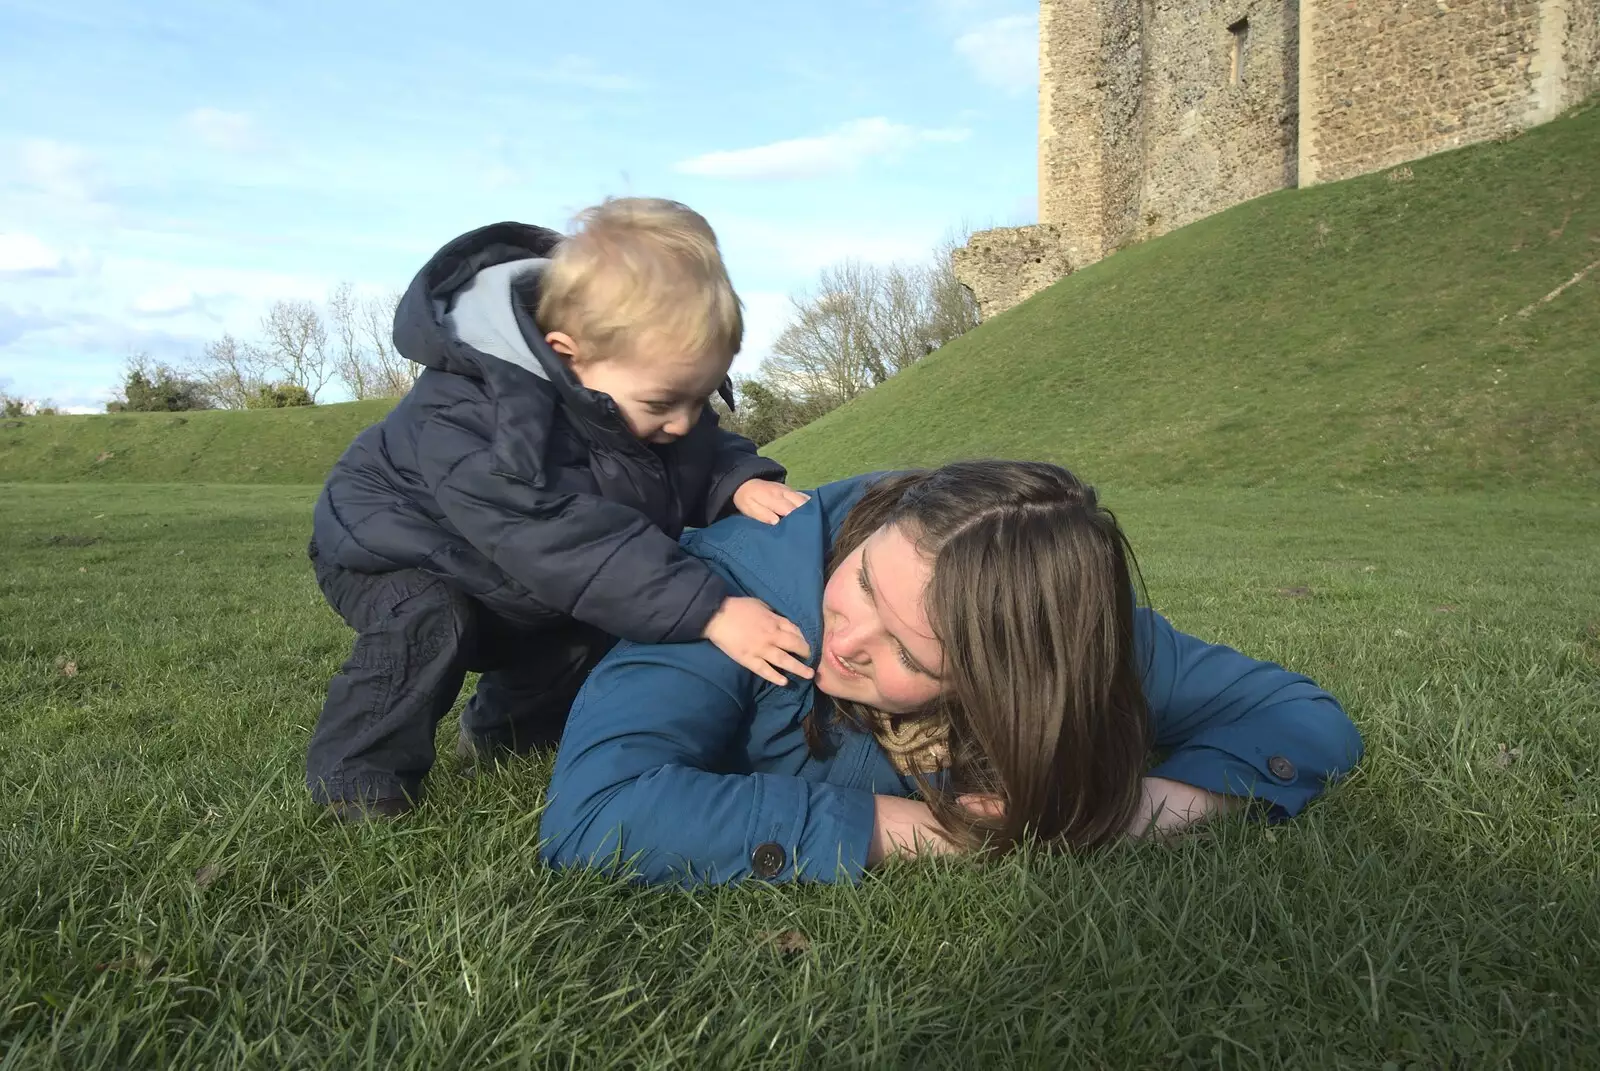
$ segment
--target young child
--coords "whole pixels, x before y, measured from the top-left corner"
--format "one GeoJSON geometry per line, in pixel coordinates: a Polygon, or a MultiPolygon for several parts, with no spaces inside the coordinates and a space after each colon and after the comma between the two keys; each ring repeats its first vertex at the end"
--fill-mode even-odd
{"type": "Polygon", "coordinates": [[[469,670],[483,673],[463,715],[458,751],[464,758],[485,758],[555,743],[584,677],[618,637],[648,643],[709,640],[742,665],[781,686],[786,672],[809,679],[809,649],[798,628],[755,599],[730,596],[720,577],[676,542],[684,527],[701,527],[735,511],[773,524],[807,498],[781,484],[786,472],[745,439],[721,430],[706,401],[716,391],[731,403],[728,370],[742,340],[742,315],[709,224],[686,206],[658,199],[614,199],[581,213],[573,236],[515,223],[494,224],[454,239],[423,267],[398,305],[394,337],[399,353],[427,367],[387,419],[361,433],[335,465],[315,509],[310,555],[321,592],[357,634],[353,653],[332,681],[306,757],[312,797],[341,818],[399,815],[411,807],[433,762],[436,725],[451,710],[469,670]]]}

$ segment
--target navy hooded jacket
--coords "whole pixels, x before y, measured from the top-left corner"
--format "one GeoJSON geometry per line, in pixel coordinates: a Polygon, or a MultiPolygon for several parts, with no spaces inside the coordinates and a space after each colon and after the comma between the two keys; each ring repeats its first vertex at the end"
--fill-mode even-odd
{"type": "Polygon", "coordinates": [[[704,527],[732,510],[733,491],[750,478],[782,480],[785,471],[746,439],[721,430],[709,406],[689,434],[667,446],[646,445],[629,432],[611,397],[583,388],[544,339],[532,316],[540,273],[561,234],[513,222],[473,230],[444,246],[416,276],[397,308],[393,341],[401,354],[425,367],[411,391],[382,422],[361,432],[335,465],[315,508],[313,542],[320,559],[357,572],[378,573],[414,568],[440,576],[510,621],[532,628],[574,617],[615,636],[642,642],[696,641],[728,593],[721,578],[676,542],[685,527],[704,527]]]}
{"type": "MultiPolygon", "coordinates": [[[[815,701],[814,683],[800,679],[778,688],[736,664],[707,642],[666,646],[621,643],[596,667],[572,708],[550,784],[541,826],[542,856],[556,867],[613,866],[625,861],[644,883],[730,883],[746,879],[850,881],[863,873],[875,822],[874,795],[915,796],[915,780],[900,775],[872,735],[835,723],[833,752],[820,758],[809,751],[801,723],[815,701]]],[[[1332,696],[1302,675],[1181,633],[1152,609],[1137,610],[1136,641],[1156,747],[1166,754],[1148,774],[1266,803],[1273,817],[1292,817],[1362,757],[1361,735],[1332,696]]],[[[712,564],[735,592],[758,597],[800,627],[813,652],[820,652],[825,560],[845,516],[876,475],[826,485],[775,527],[737,516],[685,538],[688,550],[712,564]]]]}

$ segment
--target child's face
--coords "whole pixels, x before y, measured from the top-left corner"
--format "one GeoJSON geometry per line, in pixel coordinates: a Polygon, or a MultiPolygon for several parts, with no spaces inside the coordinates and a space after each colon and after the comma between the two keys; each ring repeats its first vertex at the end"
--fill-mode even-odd
{"type": "Polygon", "coordinates": [[[576,377],[585,388],[611,396],[632,434],[641,441],[666,445],[687,434],[699,420],[702,408],[727,376],[732,359],[714,355],[686,355],[658,340],[644,339],[630,355],[591,359],[581,352],[570,337],[554,331],[546,339],[565,359],[576,377]]]}

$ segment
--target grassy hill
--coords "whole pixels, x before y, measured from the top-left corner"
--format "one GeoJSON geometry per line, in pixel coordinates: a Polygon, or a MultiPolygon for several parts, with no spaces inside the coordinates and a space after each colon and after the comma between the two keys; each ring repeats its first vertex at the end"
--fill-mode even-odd
{"type": "Polygon", "coordinates": [[[385,416],[393,402],[388,399],[293,409],[37,417],[0,421],[0,482],[106,480],[145,483],[318,483],[357,432],[385,416]]]}
{"type": "Polygon", "coordinates": [[[1586,109],[1506,142],[1481,145],[1343,183],[1269,195],[1116,255],[1037,295],[846,407],[772,445],[800,483],[848,472],[984,454],[1035,457],[1073,465],[1097,479],[1152,485],[1184,482],[1345,484],[1390,488],[1600,487],[1600,136],[1600,106],[1586,109]],[[1588,277],[1540,303],[1588,267],[1588,277]]]}
{"type": "MultiPolygon", "coordinates": [[[[1522,487],[1593,490],[1600,481],[1600,106],[1587,108],[1508,141],[1481,145],[1348,182],[1269,195],[1114,255],[988,323],[859,400],[771,446],[802,485],[856,471],[978,455],[1024,456],[1061,461],[1102,482],[1158,486],[1178,483],[1340,485],[1393,490],[1522,487]]],[[[318,482],[357,429],[384,413],[383,402],[297,411],[37,418],[0,425],[0,481],[318,482]]]]}

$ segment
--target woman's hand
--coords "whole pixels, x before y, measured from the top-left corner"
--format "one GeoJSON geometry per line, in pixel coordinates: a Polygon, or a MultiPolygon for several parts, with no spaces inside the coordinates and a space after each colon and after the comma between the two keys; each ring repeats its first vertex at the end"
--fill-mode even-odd
{"type": "Polygon", "coordinates": [[[921,801],[878,794],[875,798],[875,823],[867,859],[867,867],[876,867],[889,857],[931,854],[951,854],[959,850],[933,816],[930,808],[921,801]]]}
{"type": "MultiPolygon", "coordinates": [[[[893,856],[913,857],[924,854],[953,854],[961,851],[934,817],[928,805],[922,801],[881,795],[875,796],[876,818],[867,864],[870,868],[893,856]]],[[[958,804],[982,818],[1001,818],[1004,812],[1003,803],[994,796],[973,793],[958,797],[958,804]]]]}
{"type": "Polygon", "coordinates": [[[1179,832],[1212,816],[1236,810],[1242,801],[1236,797],[1222,795],[1179,782],[1157,777],[1144,777],[1141,781],[1140,804],[1126,831],[1130,836],[1141,837],[1152,833],[1159,835],[1179,832]]]}
{"type": "MultiPolygon", "coordinates": [[[[1183,783],[1156,777],[1145,777],[1141,779],[1139,807],[1126,832],[1133,837],[1176,834],[1208,818],[1236,810],[1245,802],[1237,797],[1218,794],[1183,783]]],[[[912,857],[931,854],[951,854],[960,851],[936,820],[927,804],[916,800],[880,795],[875,797],[875,825],[866,863],[874,868],[890,857],[912,857]]],[[[960,797],[960,804],[982,816],[996,818],[1004,812],[1000,800],[977,794],[960,797]]]]}

